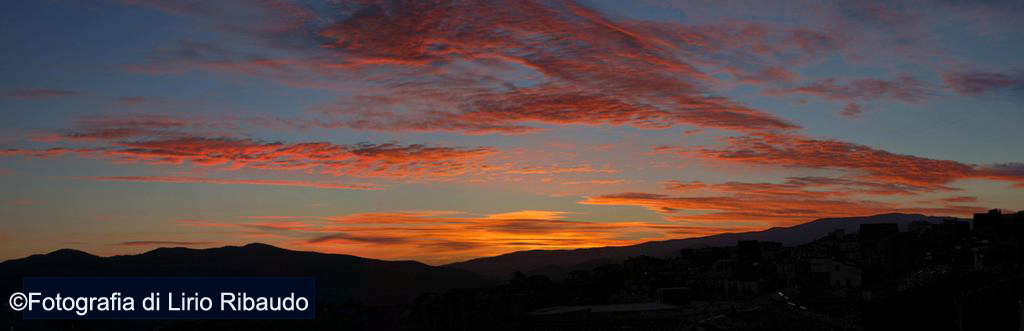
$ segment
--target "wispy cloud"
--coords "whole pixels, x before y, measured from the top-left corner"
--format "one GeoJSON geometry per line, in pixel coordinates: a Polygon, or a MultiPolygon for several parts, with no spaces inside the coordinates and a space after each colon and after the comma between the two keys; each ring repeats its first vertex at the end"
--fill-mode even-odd
{"type": "Polygon", "coordinates": [[[117,104],[122,106],[139,107],[157,107],[180,106],[194,106],[200,103],[155,96],[123,96],[118,98],[117,99],[117,104]]]}
{"type": "Polygon", "coordinates": [[[868,100],[891,99],[912,102],[920,100],[931,94],[919,80],[911,77],[903,76],[891,80],[875,79],[857,79],[842,83],[832,78],[813,82],[807,85],[790,88],[765,90],[765,93],[771,95],[780,95],[798,93],[813,95],[828,99],[845,101],[856,100],[868,100]]]}
{"type": "Polygon", "coordinates": [[[363,184],[343,184],[324,182],[298,181],[286,180],[244,179],[206,178],[198,177],[149,176],[100,176],[98,177],[81,177],[85,179],[112,181],[149,182],[174,183],[198,183],[228,185],[254,185],[308,187],[331,189],[354,190],[382,190],[382,187],[363,184]]]}
{"type": "MultiPolygon", "coordinates": [[[[339,75],[369,84],[382,93],[358,95],[336,106],[322,108],[327,118],[295,125],[384,131],[445,131],[469,133],[525,133],[541,129],[536,124],[563,125],[613,125],[655,130],[684,125],[743,131],[798,128],[794,124],[721,96],[710,95],[699,82],[709,78],[678,55],[700,53],[686,49],[705,47],[698,39],[660,37],[652,27],[633,22],[615,22],[592,10],[571,2],[552,4],[527,1],[503,4],[484,1],[457,1],[447,4],[422,4],[413,12],[399,2],[373,1],[342,7],[328,15],[299,9],[280,12],[279,19],[314,28],[317,40],[281,42],[283,37],[301,35],[298,30],[272,30],[263,35],[250,33],[239,36],[270,43],[291,56],[252,54],[209,43],[185,41],[157,53],[150,67],[170,67],[228,71],[271,78],[306,87],[331,88],[339,75]],[[559,43],[551,41],[572,39],[579,42],[559,43]],[[369,104],[356,102],[367,98],[375,101],[369,104]],[[532,80],[527,86],[515,81],[532,80]]],[[[172,12],[203,17],[216,26],[246,24],[233,16],[178,9],[172,12]]],[[[811,49],[813,44],[826,44],[828,39],[794,32],[788,44],[811,49]]],[[[160,3],[159,8],[186,7],[160,3]]],[[[248,10],[265,13],[260,6],[248,10]]]]}
{"type": "Polygon", "coordinates": [[[979,198],[972,196],[957,196],[955,197],[945,198],[941,200],[949,203],[970,203],[977,202],[979,198]]]}
{"type": "Polygon", "coordinates": [[[855,103],[849,103],[845,105],[840,113],[840,115],[850,118],[857,118],[862,115],[864,111],[863,107],[859,104],[855,103]]]}
{"type": "Polygon", "coordinates": [[[214,242],[203,242],[181,241],[127,241],[125,242],[121,242],[116,245],[125,246],[207,246],[215,244],[214,242]]]}
{"type": "Polygon", "coordinates": [[[1024,72],[1019,71],[1013,72],[988,72],[984,71],[962,72],[948,72],[944,74],[944,79],[947,85],[954,91],[960,94],[967,95],[978,95],[991,92],[1003,90],[1012,90],[1018,92],[1024,92],[1024,72]]]}
{"type": "Polygon", "coordinates": [[[589,197],[582,201],[583,204],[606,205],[623,205],[640,206],[666,215],[667,219],[712,226],[717,224],[732,223],[770,224],[783,226],[796,224],[811,219],[826,217],[861,216],[895,212],[918,213],[945,215],[966,215],[986,208],[971,206],[933,206],[909,207],[891,203],[867,200],[830,198],[826,195],[817,196],[757,195],[742,194],[689,197],[647,193],[628,192],[623,193],[589,197]]]}
{"type": "Polygon", "coordinates": [[[44,99],[86,95],[86,93],[78,91],[57,89],[37,88],[29,88],[27,89],[16,89],[0,90],[0,98],[34,99],[44,99]]]}
{"type": "Polygon", "coordinates": [[[945,185],[960,179],[981,178],[1021,183],[1024,179],[1014,166],[981,166],[948,160],[939,160],[909,155],[898,154],[858,144],[828,139],[819,139],[801,135],[777,134],[764,134],[731,137],[726,140],[726,146],[721,148],[707,147],[681,151],[688,156],[730,162],[802,168],[847,170],[863,178],[895,184],[930,188],[936,190],[948,189],[945,185]]]}
{"type": "Polygon", "coordinates": [[[181,164],[187,162],[197,166],[227,166],[221,170],[248,168],[270,170],[294,170],[299,169],[318,170],[323,173],[361,177],[411,177],[454,176],[472,170],[484,157],[496,153],[495,149],[486,147],[468,148],[432,146],[418,144],[400,145],[396,143],[340,145],[324,142],[315,142],[291,144],[275,142],[263,142],[249,139],[188,137],[133,141],[110,141],[108,146],[99,148],[0,149],[0,155],[24,155],[38,157],[48,157],[69,154],[109,158],[121,162],[135,162],[140,161],[163,164],[181,164]]]}

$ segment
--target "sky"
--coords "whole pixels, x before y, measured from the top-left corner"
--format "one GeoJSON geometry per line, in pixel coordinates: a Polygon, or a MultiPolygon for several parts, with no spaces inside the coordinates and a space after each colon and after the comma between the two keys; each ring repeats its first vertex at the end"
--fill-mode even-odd
{"type": "Polygon", "coordinates": [[[287,248],[441,264],[523,250],[608,246],[790,226],[817,219],[898,212],[963,217],[992,208],[1016,210],[1024,206],[1024,56],[1024,3],[1017,1],[440,1],[182,1],[178,0],[52,1],[0,1],[0,144],[0,261],[70,247],[101,255],[134,254],[169,245],[199,248],[262,242],[287,248]]]}

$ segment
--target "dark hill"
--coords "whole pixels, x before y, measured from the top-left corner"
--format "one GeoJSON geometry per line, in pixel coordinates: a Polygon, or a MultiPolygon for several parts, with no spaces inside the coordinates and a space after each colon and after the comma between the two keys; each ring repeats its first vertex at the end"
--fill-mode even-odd
{"type": "Polygon", "coordinates": [[[836,218],[825,218],[790,227],[777,227],[761,231],[738,233],[728,233],[704,237],[648,242],[630,246],[606,247],[565,250],[539,250],[521,251],[490,257],[480,258],[446,265],[448,266],[494,277],[506,278],[515,271],[555,275],[576,269],[585,269],[601,264],[620,260],[630,256],[645,255],[659,257],[668,257],[676,255],[680,249],[698,246],[733,246],[740,240],[755,240],[780,242],[787,246],[793,246],[807,243],[820,238],[837,229],[841,229],[849,233],[858,231],[861,224],[872,223],[897,223],[905,231],[907,222],[916,221],[939,222],[949,217],[928,216],[917,214],[898,214],[894,213],[862,217],[836,218]]]}
{"type": "Polygon", "coordinates": [[[250,244],[245,246],[230,246],[206,249],[174,248],[160,248],[138,255],[100,257],[79,251],[67,249],[0,263],[0,280],[8,293],[15,292],[21,283],[21,277],[30,276],[207,276],[215,277],[238,276],[316,276],[318,303],[339,303],[352,299],[371,304],[409,303],[421,292],[441,292],[451,288],[492,286],[498,282],[470,272],[446,267],[435,267],[412,261],[385,261],[340,254],[294,251],[263,244],[250,244]]]}

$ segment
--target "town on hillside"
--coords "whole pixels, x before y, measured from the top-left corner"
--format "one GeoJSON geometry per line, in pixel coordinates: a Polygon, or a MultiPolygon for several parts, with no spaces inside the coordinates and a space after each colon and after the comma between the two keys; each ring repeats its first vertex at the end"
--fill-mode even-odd
{"type": "Polygon", "coordinates": [[[862,224],[857,232],[833,231],[826,236],[803,245],[788,247],[776,242],[747,240],[730,247],[689,247],[668,258],[637,256],[587,269],[573,271],[563,277],[514,273],[505,284],[494,288],[461,289],[422,295],[403,312],[401,323],[405,328],[419,330],[866,330],[895,329],[926,330],[1021,330],[1024,319],[1024,212],[1010,213],[994,210],[974,215],[973,220],[947,219],[940,222],[878,223],[862,224]]]}

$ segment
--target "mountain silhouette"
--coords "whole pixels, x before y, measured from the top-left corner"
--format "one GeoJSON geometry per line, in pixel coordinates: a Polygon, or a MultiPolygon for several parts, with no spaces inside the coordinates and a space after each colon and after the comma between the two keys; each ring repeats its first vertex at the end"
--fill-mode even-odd
{"type": "Polygon", "coordinates": [[[175,248],[159,248],[142,254],[101,257],[69,248],[0,263],[0,287],[11,292],[20,288],[22,276],[94,277],[105,276],[175,276],[202,277],[311,276],[317,278],[317,300],[324,303],[354,300],[370,304],[408,303],[422,292],[441,292],[454,288],[483,287],[496,285],[516,271],[559,276],[571,270],[582,269],[639,255],[670,257],[676,255],[680,249],[704,246],[733,246],[740,240],[775,241],[791,247],[823,237],[832,231],[841,229],[849,233],[857,231],[862,223],[896,223],[902,226],[912,221],[938,222],[949,218],[914,214],[883,214],[864,217],[826,218],[790,227],[778,227],[756,232],[730,233],[702,237],[648,242],[630,246],[589,248],[568,250],[531,250],[469,260],[437,267],[414,261],[386,261],[341,254],[294,251],[260,243],[207,249],[175,248]]]}
{"type": "Polygon", "coordinates": [[[431,266],[413,261],[385,261],[340,254],[331,254],[288,250],[265,244],[251,244],[240,247],[233,246],[205,249],[175,248],[159,248],[142,254],[105,257],[100,257],[76,250],[64,249],[0,263],[0,283],[8,294],[21,288],[21,278],[30,276],[77,277],[121,276],[151,277],[155,276],[222,277],[256,277],[261,276],[284,277],[316,277],[317,303],[339,303],[354,300],[369,304],[390,304],[410,302],[422,292],[442,292],[451,288],[482,287],[498,284],[495,280],[466,271],[452,268],[431,266]]]}
{"type": "Polygon", "coordinates": [[[779,242],[788,247],[807,243],[820,238],[835,230],[843,230],[847,233],[858,232],[860,224],[877,223],[897,223],[905,231],[907,223],[914,221],[926,221],[934,223],[951,218],[916,214],[891,213],[871,216],[840,218],[825,218],[789,227],[776,227],[760,231],[737,233],[728,233],[702,237],[645,242],[637,245],[559,250],[535,250],[521,251],[490,257],[479,258],[450,264],[445,266],[471,271],[483,275],[494,277],[507,278],[516,271],[553,276],[561,276],[572,270],[581,269],[589,269],[605,263],[615,262],[631,256],[645,255],[657,257],[670,257],[679,254],[679,249],[706,246],[732,246],[741,240],[753,240],[779,242]]]}

